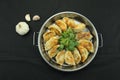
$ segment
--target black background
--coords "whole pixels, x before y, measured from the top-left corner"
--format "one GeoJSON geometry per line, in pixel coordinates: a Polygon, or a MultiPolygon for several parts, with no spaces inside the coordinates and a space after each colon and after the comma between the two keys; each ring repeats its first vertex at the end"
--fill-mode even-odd
{"type": "Polygon", "coordinates": [[[120,74],[120,1],[118,0],[18,0],[12,1],[14,0],[0,0],[0,80],[109,80],[120,80],[119,76],[120,74]],[[83,69],[79,71],[70,73],[62,72],[56,70],[47,65],[41,57],[39,53],[38,48],[32,44],[32,40],[33,32],[38,32],[40,29],[45,20],[51,16],[56,13],[60,12],[62,11],[74,11],[82,14],[89,18],[92,21],[96,28],[98,32],[103,34],[104,46],[101,48],[99,48],[98,52],[95,58],[88,66],[83,69]],[[27,23],[30,25],[30,33],[25,36],[19,36],[15,31],[15,25],[20,21],[25,21],[24,17],[26,13],[30,13],[31,15],[32,16],[36,14],[40,15],[41,19],[41,20],[37,22],[33,22],[33,21],[27,23]]]}

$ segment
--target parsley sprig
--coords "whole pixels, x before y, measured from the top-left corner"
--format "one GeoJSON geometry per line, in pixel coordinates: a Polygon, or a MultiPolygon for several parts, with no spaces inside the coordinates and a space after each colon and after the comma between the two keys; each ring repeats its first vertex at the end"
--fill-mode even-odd
{"type": "Polygon", "coordinates": [[[75,38],[76,35],[75,34],[73,30],[69,27],[68,29],[61,34],[59,41],[60,45],[58,49],[59,50],[64,50],[62,49],[73,51],[78,44],[78,43],[75,38]]]}

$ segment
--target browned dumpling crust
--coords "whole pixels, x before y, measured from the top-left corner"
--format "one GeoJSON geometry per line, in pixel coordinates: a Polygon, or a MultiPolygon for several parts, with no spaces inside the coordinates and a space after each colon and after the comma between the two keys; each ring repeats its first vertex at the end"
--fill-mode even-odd
{"type": "Polygon", "coordinates": [[[79,23],[79,24],[74,25],[73,29],[75,32],[79,32],[83,31],[86,27],[87,26],[83,23],[79,23]]]}
{"type": "Polygon", "coordinates": [[[76,34],[76,39],[78,40],[83,39],[90,40],[94,37],[89,33],[91,32],[80,32],[76,34]]]}
{"type": "Polygon", "coordinates": [[[94,53],[94,47],[91,41],[83,39],[81,39],[80,41],[79,39],[80,46],[82,46],[88,50],[89,52],[94,53]]]}
{"type": "Polygon", "coordinates": [[[75,21],[73,19],[69,19],[67,23],[68,26],[72,28],[76,27],[75,26],[75,21]]]}
{"type": "Polygon", "coordinates": [[[62,31],[66,31],[67,27],[66,23],[62,20],[58,20],[54,22],[60,27],[62,31]]]}
{"type": "Polygon", "coordinates": [[[87,49],[82,46],[80,46],[79,44],[78,49],[81,55],[81,62],[85,62],[88,57],[89,53],[88,53],[87,49]]]}
{"type": "Polygon", "coordinates": [[[57,55],[58,50],[56,49],[61,45],[56,45],[48,51],[48,56],[51,58],[55,57],[56,53],[57,55]]]}
{"type": "Polygon", "coordinates": [[[49,40],[50,38],[55,36],[56,35],[55,32],[51,31],[48,31],[43,34],[43,38],[45,42],[49,40]]]}
{"type": "Polygon", "coordinates": [[[60,35],[62,32],[60,28],[60,27],[55,24],[51,25],[47,28],[54,32],[58,35],[60,35]]]}
{"type": "Polygon", "coordinates": [[[73,52],[74,59],[76,64],[79,64],[81,60],[81,56],[77,48],[75,48],[75,50],[73,52]]]}
{"type": "Polygon", "coordinates": [[[55,56],[56,62],[57,64],[62,65],[63,65],[63,64],[65,60],[65,51],[63,50],[59,52],[58,53],[56,57],[55,56]]]}
{"type": "Polygon", "coordinates": [[[67,63],[69,65],[75,65],[75,61],[73,55],[71,51],[66,51],[65,56],[65,63],[67,63]]]}
{"type": "Polygon", "coordinates": [[[67,17],[64,17],[63,20],[67,25],[67,26],[72,28],[75,32],[79,32],[83,31],[86,27],[87,26],[83,23],[76,24],[75,22],[76,21],[67,17]]]}
{"type": "Polygon", "coordinates": [[[56,35],[55,37],[51,37],[45,44],[45,50],[49,50],[50,49],[56,45],[58,44],[58,39],[59,39],[56,35]]]}
{"type": "MultiPolygon", "coordinates": [[[[62,17],[64,18],[55,21],[55,23],[51,24],[43,35],[44,44],[45,50],[47,53],[50,59],[55,59],[56,63],[59,65],[63,66],[67,64],[67,65],[72,66],[82,63],[84,63],[87,59],[89,55],[89,51],[90,53],[94,53],[94,47],[92,41],[93,36],[92,35],[88,30],[88,32],[84,32],[86,31],[86,24],[83,23],[68,17],[62,17]],[[66,31],[68,29],[73,29],[70,31],[73,31],[72,35],[70,35],[75,37],[73,38],[77,43],[79,45],[75,45],[73,50],[72,49],[68,50],[64,44],[62,44],[62,40],[61,38],[63,37],[63,43],[67,38],[69,39],[68,37],[62,36],[64,35],[62,33],[66,31]],[[62,47],[64,48],[61,48],[62,47]]],[[[69,34],[68,31],[67,33],[69,34]]],[[[66,42],[68,42],[67,40],[66,42]]]]}
{"type": "Polygon", "coordinates": [[[63,21],[67,24],[68,27],[74,28],[75,24],[75,21],[74,20],[67,17],[63,17],[63,21]]]}
{"type": "Polygon", "coordinates": [[[62,21],[63,20],[67,25],[67,23],[70,18],[66,17],[63,17],[62,21]]]}

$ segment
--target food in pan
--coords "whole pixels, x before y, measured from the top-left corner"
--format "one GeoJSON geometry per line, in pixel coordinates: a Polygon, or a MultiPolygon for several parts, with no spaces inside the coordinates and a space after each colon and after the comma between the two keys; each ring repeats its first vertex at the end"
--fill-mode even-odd
{"type": "Polygon", "coordinates": [[[58,44],[58,37],[56,36],[52,37],[45,43],[45,50],[49,50],[50,49],[58,44]]]}
{"type": "Polygon", "coordinates": [[[84,39],[83,39],[79,40],[80,47],[81,46],[82,46],[88,50],[89,52],[93,53],[94,51],[93,45],[91,41],[84,39]]]}
{"type": "Polygon", "coordinates": [[[74,32],[75,31],[76,32],[80,32],[84,30],[86,28],[84,23],[81,23],[76,25],[73,27],[74,32]]]}
{"type": "Polygon", "coordinates": [[[66,23],[62,20],[57,20],[56,23],[61,29],[62,31],[66,31],[67,27],[66,23]]]}
{"type": "Polygon", "coordinates": [[[88,58],[91,53],[94,53],[94,48],[92,40],[93,37],[91,33],[86,26],[86,24],[71,18],[67,17],[63,17],[62,19],[56,20],[53,24],[49,25],[45,32],[43,34],[44,46],[46,53],[50,58],[51,59],[55,60],[55,61],[57,64],[62,66],[65,65],[73,66],[79,64],[84,63],[88,58]]]}
{"type": "Polygon", "coordinates": [[[65,63],[67,63],[69,65],[75,65],[75,61],[73,55],[71,51],[66,51],[65,56],[65,63]]]}
{"type": "Polygon", "coordinates": [[[75,50],[73,52],[74,59],[76,64],[79,64],[81,60],[81,56],[80,53],[76,47],[75,50]]]}
{"type": "Polygon", "coordinates": [[[86,62],[84,61],[88,58],[88,54],[89,54],[87,50],[87,49],[80,45],[79,44],[78,49],[79,50],[81,57],[81,62],[86,62]]]}
{"type": "MultiPolygon", "coordinates": [[[[69,27],[74,28],[75,26],[75,21],[73,19],[67,18],[66,19],[66,23],[69,27]]],[[[65,21],[65,18],[62,19],[65,21]]]]}
{"type": "Polygon", "coordinates": [[[63,51],[59,51],[56,56],[55,59],[56,59],[56,63],[60,64],[58,65],[63,65],[63,64],[65,60],[65,50],[61,50],[63,51]]]}
{"type": "Polygon", "coordinates": [[[56,35],[55,32],[48,30],[50,31],[45,32],[43,36],[43,38],[45,42],[49,40],[50,38],[55,36],[56,35]]]}
{"type": "Polygon", "coordinates": [[[58,50],[56,49],[60,46],[58,45],[55,46],[48,51],[48,54],[50,58],[52,58],[57,54],[58,50]]]}
{"type": "Polygon", "coordinates": [[[48,29],[54,32],[58,35],[60,35],[62,32],[60,28],[60,27],[55,24],[53,24],[49,26],[48,29]]]}
{"type": "Polygon", "coordinates": [[[82,39],[91,40],[93,37],[90,32],[80,32],[76,34],[76,39],[78,40],[82,39]]]}

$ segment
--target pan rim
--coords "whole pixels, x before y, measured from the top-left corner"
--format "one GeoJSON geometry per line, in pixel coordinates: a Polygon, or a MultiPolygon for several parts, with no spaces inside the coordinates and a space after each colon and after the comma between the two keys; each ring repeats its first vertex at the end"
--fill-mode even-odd
{"type": "Polygon", "coordinates": [[[94,25],[93,24],[88,18],[81,14],[76,12],[70,11],[63,11],[65,12],[60,12],[53,15],[46,20],[42,26],[38,35],[38,48],[42,57],[46,63],[55,69],[60,70],[58,71],[70,72],[77,71],[85,67],[92,62],[92,61],[95,57],[97,53],[98,49],[99,41],[98,37],[98,33],[94,25]],[[78,68],[72,69],[66,69],[58,68],[49,63],[46,59],[42,53],[43,53],[40,46],[41,40],[40,38],[42,37],[42,33],[41,33],[45,25],[49,20],[58,15],[66,13],[76,14],[85,18],[92,26],[96,35],[96,49],[93,56],[92,57],[87,63],[82,66],[78,68]]]}

